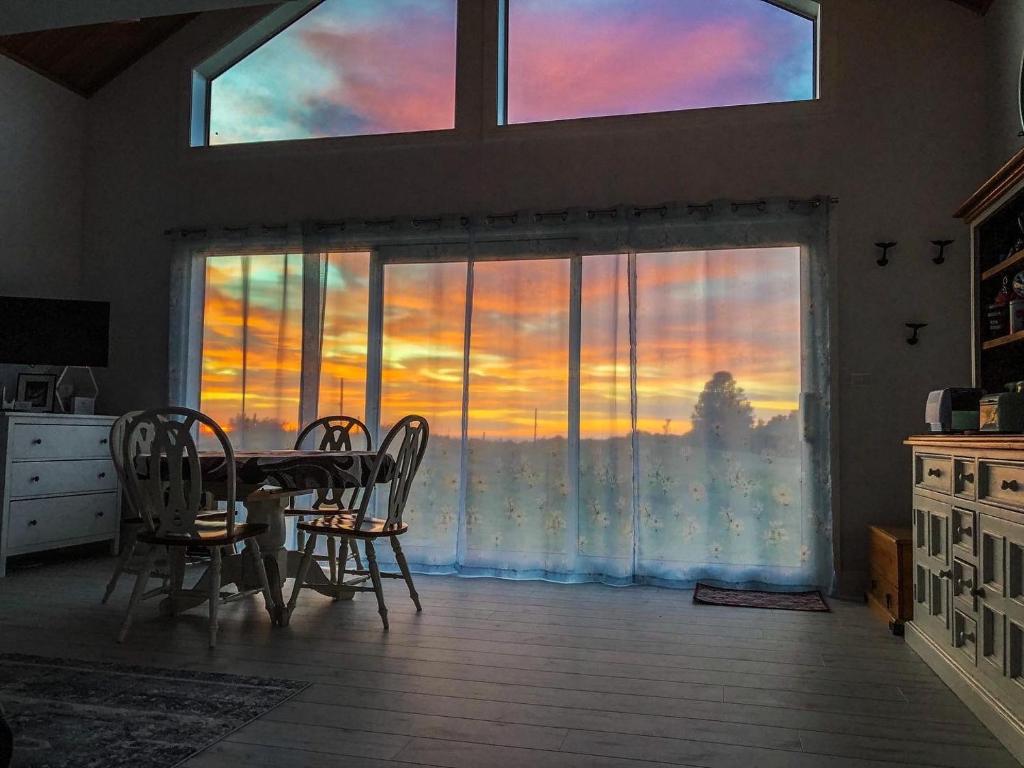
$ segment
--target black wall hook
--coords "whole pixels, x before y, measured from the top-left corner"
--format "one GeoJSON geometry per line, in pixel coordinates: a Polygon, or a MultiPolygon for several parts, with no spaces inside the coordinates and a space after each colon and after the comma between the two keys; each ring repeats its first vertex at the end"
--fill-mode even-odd
{"type": "Polygon", "coordinates": [[[947,246],[951,245],[955,241],[951,239],[941,240],[932,240],[931,243],[938,247],[939,251],[937,255],[932,258],[933,263],[938,265],[944,263],[945,259],[944,252],[947,246]]]}
{"type": "Polygon", "coordinates": [[[889,263],[888,254],[889,250],[897,245],[897,241],[889,241],[887,242],[876,242],[874,245],[882,250],[882,254],[876,261],[876,265],[884,267],[889,263]]]}
{"type": "Polygon", "coordinates": [[[906,340],[909,345],[916,345],[919,341],[919,336],[918,336],[920,329],[927,327],[928,323],[905,323],[906,327],[912,330],[912,335],[906,340]]]}

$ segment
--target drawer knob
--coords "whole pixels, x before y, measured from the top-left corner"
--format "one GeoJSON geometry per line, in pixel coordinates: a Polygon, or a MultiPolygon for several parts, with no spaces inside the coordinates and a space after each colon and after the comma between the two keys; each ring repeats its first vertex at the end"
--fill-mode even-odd
{"type": "Polygon", "coordinates": [[[968,589],[969,590],[973,588],[973,580],[962,576],[958,579],[957,583],[960,588],[968,589]]]}
{"type": "Polygon", "coordinates": [[[104,472],[100,472],[97,476],[98,479],[102,479],[106,477],[106,473],[104,472]]]}
{"type": "Polygon", "coordinates": [[[98,511],[100,512],[96,512],[95,516],[98,518],[102,518],[104,516],[104,512],[102,511],[98,511]]]}
{"type": "Polygon", "coordinates": [[[41,445],[42,443],[42,439],[40,438],[36,438],[31,441],[32,446],[33,445],[41,445]]]}
{"type": "Polygon", "coordinates": [[[958,644],[962,645],[967,642],[975,643],[975,637],[974,633],[968,633],[961,631],[958,637],[958,644]]]}
{"type": "Polygon", "coordinates": [[[106,445],[108,442],[108,438],[101,438],[99,442],[102,445],[106,445]]]}
{"type": "Polygon", "coordinates": [[[1015,493],[1018,489],[1018,482],[1015,480],[1003,480],[1001,483],[1001,490],[1008,490],[1015,493]]]}
{"type": "Polygon", "coordinates": [[[973,530],[971,526],[965,526],[961,528],[961,533],[966,536],[973,536],[973,530]]]}
{"type": "Polygon", "coordinates": [[[975,587],[970,590],[970,594],[975,597],[980,598],[985,598],[985,592],[984,588],[979,586],[980,587],[975,587]]]}
{"type": "Polygon", "coordinates": [[[940,570],[937,574],[939,578],[946,579],[950,578],[952,575],[952,571],[947,569],[945,570],[940,570]]]}
{"type": "Polygon", "coordinates": [[[960,473],[958,476],[958,480],[960,483],[973,484],[974,482],[974,473],[960,473]]]}
{"type": "Polygon", "coordinates": [[[30,482],[35,483],[39,482],[40,480],[40,476],[36,475],[31,477],[30,478],[30,482]]]}
{"type": "Polygon", "coordinates": [[[35,527],[38,523],[37,519],[33,519],[28,521],[28,526],[31,527],[35,527]]]}
{"type": "Polygon", "coordinates": [[[942,470],[938,468],[929,468],[927,471],[927,475],[930,477],[940,477],[942,474],[942,470]]]}

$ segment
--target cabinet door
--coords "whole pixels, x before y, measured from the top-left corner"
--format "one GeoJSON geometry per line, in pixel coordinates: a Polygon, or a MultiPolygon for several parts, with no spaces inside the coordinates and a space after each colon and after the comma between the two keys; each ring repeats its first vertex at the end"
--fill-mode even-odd
{"type": "Polygon", "coordinates": [[[914,558],[914,622],[933,639],[944,647],[950,647],[952,643],[951,605],[952,597],[951,585],[952,567],[949,531],[952,505],[915,494],[913,516],[914,558]]]}
{"type": "Polygon", "coordinates": [[[1005,694],[1011,707],[1024,707],[1024,525],[1007,521],[982,513],[979,517],[981,535],[979,543],[979,564],[980,602],[979,625],[980,641],[978,651],[979,667],[1005,694]]]}

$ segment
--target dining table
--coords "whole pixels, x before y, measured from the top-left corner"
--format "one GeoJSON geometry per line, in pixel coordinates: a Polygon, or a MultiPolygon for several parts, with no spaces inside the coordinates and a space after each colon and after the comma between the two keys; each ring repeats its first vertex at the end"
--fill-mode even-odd
{"type": "MultiPolygon", "coordinates": [[[[287,548],[287,529],[285,512],[295,497],[310,494],[330,483],[334,489],[365,487],[370,480],[378,453],[371,451],[242,450],[234,453],[235,477],[235,501],[244,503],[247,523],[267,525],[267,530],[257,537],[266,570],[272,601],[265,606],[275,625],[286,626],[290,621],[290,613],[283,595],[283,582],[298,575],[302,552],[287,548]]],[[[221,573],[222,586],[233,585],[241,592],[257,590],[259,582],[251,561],[240,553],[223,555],[221,573]]],[[[199,457],[204,489],[220,501],[227,501],[227,464],[223,452],[200,452],[199,457]]],[[[362,576],[346,582],[340,576],[334,583],[314,559],[306,576],[305,587],[338,600],[351,599],[356,592],[351,588],[366,579],[362,576]]],[[[192,593],[165,599],[160,609],[166,613],[175,613],[203,603],[209,571],[202,574],[192,593]]],[[[385,483],[391,480],[395,468],[393,457],[385,456],[376,482],[385,483]]],[[[185,569],[176,568],[174,578],[180,582],[185,569]]]]}

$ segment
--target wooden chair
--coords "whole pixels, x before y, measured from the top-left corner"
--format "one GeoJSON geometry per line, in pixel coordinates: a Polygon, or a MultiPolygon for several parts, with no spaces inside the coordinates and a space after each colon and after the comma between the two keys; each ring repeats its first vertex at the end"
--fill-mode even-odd
{"type": "Polygon", "coordinates": [[[227,436],[216,422],[204,414],[180,406],[145,411],[134,416],[124,436],[123,451],[127,493],[131,504],[142,516],[145,525],[136,540],[149,547],[135,583],[125,620],[118,635],[118,642],[124,642],[136,611],[144,596],[168,594],[173,611],[176,598],[182,595],[196,595],[200,590],[182,588],[184,553],[186,547],[200,545],[209,548],[211,555],[206,596],[209,602],[209,646],[216,647],[219,604],[262,591],[269,611],[274,606],[256,536],[266,532],[268,526],[235,522],[236,472],[233,449],[227,436]],[[213,433],[221,448],[225,467],[224,484],[227,508],[221,525],[200,520],[204,497],[201,466],[192,430],[197,425],[205,426],[213,433]],[[242,591],[222,597],[220,593],[222,549],[243,541],[259,583],[259,589],[242,591]],[[172,574],[166,584],[148,593],[146,587],[159,548],[175,551],[178,557],[171,556],[172,574]]]}
{"type": "Polygon", "coordinates": [[[293,610],[311,564],[318,536],[359,539],[364,542],[368,569],[342,569],[341,578],[346,574],[369,575],[373,587],[352,586],[355,591],[373,591],[376,595],[379,613],[386,631],[389,626],[382,588],[382,578],[403,578],[418,612],[422,609],[405,557],[398,540],[408,529],[402,518],[408,496],[428,443],[429,427],[425,418],[411,414],[399,421],[388,433],[381,445],[365,486],[355,490],[351,506],[309,521],[300,522],[298,527],[309,535],[289,602],[289,610],[293,610]],[[387,458],[392,445],[397,443],[393,475],[387,482],[386,518],[375,518],[368,515],[371,499],[375,497],[374,489],[388,463],[387,458]],[[390,540],[401,573],[381,573],[378,566],[373,541],[384,537],[390,540]]]}
{"type": "MultiPolygon", "coordinates": [[[[372,439],[366,424],[354,417],[338,415],[319,418],[302,429],[295,442],[295,450],[309,450],[311,445],[320,451],[335,451],[372,450],[372,439]]],[[[353,507],[352,502],[358,489],[342,489],[325,488],[318,489],[311,510],[290,506],[283,513],[288,517],[295,517],[300,524],[308,516],[318,516],[330,511],[339,512],[353,507]]],[[[337,583],[339,573],[336,542],[334,538],[327,538],[327,557],[314,555],[315,559],[328,562],[331,583],[337,583]]],[[[358,569],[363,569],[355,538],[340,541],[346,562],[350,553],[358,569]]],[[[304,532],[300,527],[297,531],[297,544],[300,550],[304,547],[304,532]]]]}

